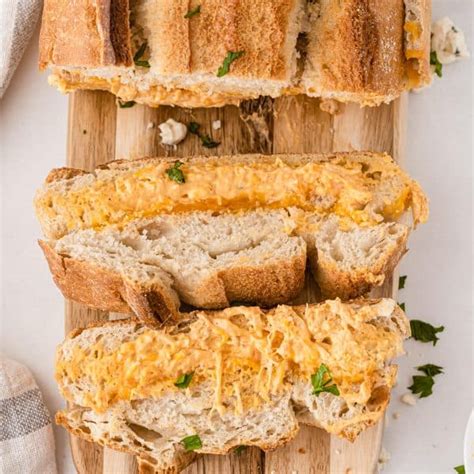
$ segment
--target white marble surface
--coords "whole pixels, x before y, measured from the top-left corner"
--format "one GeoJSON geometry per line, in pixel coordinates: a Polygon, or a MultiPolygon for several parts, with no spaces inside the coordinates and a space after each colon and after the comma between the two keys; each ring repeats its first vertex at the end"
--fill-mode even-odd
{"type": "MultiPolygon", "coordinates": [[[[394,392],[383,445],[392,455],[384,471],[391,473],[419,473],[454,472],[453,467],[462,463],[464,429],[471,410],[473,390],[472,377],[472,288],[472,61],[466,61],[445,68],[445,76],[424,93],[411,95],[409,110],[407,168],[421,183],[431,199],[431,219],[411,237],[410,249],[401,266],[401,273],[408,275],[407,285],[399,300],[406,302],[408,315],[446,326],[436,347],[412,341],[408,343],[408,357],[401,360],[399,382],[394,392]],[[403,404],[398,400],[410,383],[413,367],[428,362],[443,366],[446,374],[437,377],[432,397],[419,401],[414,408],[403,404]],[[392,416],[393,412],[400,415],[396,421],[392,416]]],[[[34,192],[50,169],[64,164],[66,143],[67,99],[48,86],[45,75],[37,72],[37,34],[21,63],[13,82],[0,104],[1,225],[1,294],[0,347],[2,352],[28,365],[36,377],[52,413],[62,406],[52,375],[55,345],[63,338],[63,300],[52,282],[45,262],[35,240],[41,234],[31,206],[34,192]]],[[[472,36],[472,0],[435,1],[434,18],[448,14],[464,29],[470,43],[472,36]]],[[[74,472],[64,432],[56,429],[58,467],[61,474],[74,472]]]]}

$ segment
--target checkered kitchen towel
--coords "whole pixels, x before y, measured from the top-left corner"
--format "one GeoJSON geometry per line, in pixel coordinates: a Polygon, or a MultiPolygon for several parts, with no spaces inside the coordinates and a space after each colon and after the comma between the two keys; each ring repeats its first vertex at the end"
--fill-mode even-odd
{"type": "Polygon", "coordinates": [[[0,355],[0,474],[53,474],[57,472],[55,461],[55,448],[50,415],[45,406],[39,389],[30,371],[24,366],[0,355]]]}

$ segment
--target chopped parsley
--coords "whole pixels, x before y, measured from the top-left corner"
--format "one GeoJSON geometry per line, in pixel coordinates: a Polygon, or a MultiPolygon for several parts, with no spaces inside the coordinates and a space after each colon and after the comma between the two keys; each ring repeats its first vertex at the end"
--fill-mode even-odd
{"type": "Polygon", "coordinates": [[[193,372],[186,374],[182,374],[182,375],[178,377],[174,384],[177,387],[183,389],[188,387],[193,377],[194,373],[195,372],[193,372]]]}
{"type": "Polygon", "coordinates": [[[201,5],[199,5],[194,8],[188,11],[184,16],[184,18],[188,19],[198,14],[200,14],[201,10],[201,5]]]}
{"type": "Polygon", "coordinates": [[[223,62],[222,66],[220,66],[217,72],[217,77],[222,77],[230,72],[230,67],[233,62],[238,59],[243,55],[244,55],[244,51],[239,51],[235,52],[229,51],[226,57],[223,62]]]}
{"type": "Polygon", "coordinates": [[[410,324],[412,336],[415,340],[426,343],[432,342],[434,346],[439,339],[436,334],[444,331],[444,326],[435,327],[430,324],[420,320],[410,320],[410,324]]]}
{"type": "Polygon", "coordinates": [[[398,305],[402,310],[403,311],[405,312],[406,310],[405,303],[399,303],[398,305]]]}
{"type": "Polygon", "coordinates": [[[235,448],[234,452],[236,455],[240,455],[247,447],[243,445],[240,445],[235,448]]]}
{"type": "Polygon", "coordinates": [[[422,366],[418,366],[417,369],[418,370],[424,373],[429,376],[435,376],[439,374],[443,374],[443,368],[439,366],[432,364],[426,364],[422,366]]]}
{"type": "Polygon", "coordinates": [[[150,68],[150,65],[148,60],[143,60],[141,59],[147,47],[147,42],[144,42],[140,47],[135,54],[133,59],[135,64],[136,65],[141,67],[150,68]]]}
{"type": "Polygon", "coordinates": [[[465,474],[466,472],[465,470],[465,466],[464,465],[460,465],[455,467],[454,466],[454,470],[459,474],[465,474]]]}
{"type": "Polygon", "coordinates": [[[413,384],[407,388],[414,394],[418,394],[420,398],[424,398],[429,396],[433,393],[432,390],[435,382],[434,377],[435,376],[443,373],[443,368],[439,366],[432,364],[425,364],[425,365],[417,367],[417,370],[425,374],[426,375],[413,375],[413,384]]]}
{"type": "Polygon", "coordinates": [[[199,436],[197,435],[193,435],[183,438],[181,441],[186,451],[193,451],[202,448],[202,442],[199,436]]]}
{"type": "Polygon", "coordinates": [[[132,100],[133,101],[128,101],[124,102],[119,100],[118,103],[120,108],[126,109],[124,108],[129,108],[133,107],[136,103],[136,102],[132,100]]]}
{"type": "Polygon", "coordinates": [[[185,178],[183,173],[181,169],[180,168],[183,164],[182,162],[178,161],[176,161],[173,165],[173,166],[167,169],[166,168],[166,173],[171,180],[175,181],[180,184],[186,183],[185,182],[185,178]]]}
{"type": "Polygon", "coordinates": [[[200,127],[200,125],[196,122],[190,122],[188,125],[188,130],[190,133],[195,135],[199,137],[203,146],[207,148],[215,148],[220,145],[220,142],[218,142],[214,140],[207,134],[203,134],[199,131],[200,127]]]}
{"type": "Polygon", "coordinates": [[[399,277],[398,289],[400,290],[405,288],[405,285],[407,277],[406,275],[399,277]]]}
{"type": "Polygon", "coordinates": [[[430,64],[434,66],[436,66],[435,67],[434,71],[437,76],[441,78],[442,76],[442,71],[443,67],[442,63],[438,60],[437,53],[436,51],[431,51],[430,56],[430,64]]]}
{"type": "Polygon", "coordinates": [[[311,376],[311,381],[313,388],[313,394],[319,396],[320,393],[324,392],[328,392],[339,397],[340,393],[336,384],[333,384],[332,376],[329,369],[325,364],[321,364],[316,373],[311,376]]]}

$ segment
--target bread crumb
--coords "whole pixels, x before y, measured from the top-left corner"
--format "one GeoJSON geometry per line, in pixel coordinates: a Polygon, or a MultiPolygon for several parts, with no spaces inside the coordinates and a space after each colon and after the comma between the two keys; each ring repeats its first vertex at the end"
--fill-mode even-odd
{"type": "Polygon", "coordinates": [[[388,462],[389,462],[391,458],[391,454],[383,447],[382,446],[377,463],[377,472],[381,472],[385,467],[388,462]]]}
{"type": "Polygon", "coordinates": [[[306,453],[306,450],[303,448],[299,448],[298,451],[299,453],[304,454],[306,453]]]}
{"type": "Polygon", "coordinates": [[[154,128],[155,126],[156,125],[152,122],[149,122],[147,125],[147,130],[150,130],[154,128]]]}
{"type": "Polygon", "coordinates": [[[345,472],[345,474],[352,474],[353,472],[352,468],[347,468],[345,472]]]}
{"type": "Polygon", "coordinates": [[[398,414],[400,413],[396,412],[392,414],[393,419],[398,420],[400,415],[398,414]]]}
{"type": "Polygon", "coordinates": [[[339,449],[336,449],[335,452],[338,456],[339,455],[343,452],[339,449]]]}
{"type": "Polygon", "coordinates": [[[337,115],[339,111],[339,104],[336,100],[332,99],[323,99],[320,103],[319,108],[323,111],[328,113],[331,115],[337,115]]]}
{"type": "Polygon", "coordinates": [[[415,406],[417,401],[416,402],[416,398],[410,393],[405,393],[403,396],[402,394],[401,401],[404,403],[411,406],[415,406]]]}
{"type": "Polygon", "coordinates": [[[221,120],[216,120],[212,122],[212,128],[215,130],[219,130],[221,128],[222,124],[221,125],[221,120]]]}

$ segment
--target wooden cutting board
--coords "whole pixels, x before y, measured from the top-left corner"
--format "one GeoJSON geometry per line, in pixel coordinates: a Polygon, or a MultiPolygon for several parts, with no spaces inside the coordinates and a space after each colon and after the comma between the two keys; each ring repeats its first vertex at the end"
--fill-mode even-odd
{"type": "MultiPolygon", "coordinates": [[[[259,100],[246,103],[239,108],[233,106],[217,109],[186,109],[167,107],[153,109],[138,105],[125,109],[118,108],[112,95],[103,92],[79,91],[70,96],[67,165],[88,170],[113,159],[134,158],[146,156],[177,156],[249,153],[325,152],[359,150],[389,152],[398,162],[402,159],[404,151],[407,97],[377,108],[361,108],[355,105],[340,105],[338,115],[331,115],[321,110],[319,100],[301,96],[259,100]],[[169,118],[187,123],[193,120],[201,124],[201,128],[222,144],[212,151],[202,147],[197,137],[190,135],[175,150],[161,146],[158,125],[169,118]],[[213,120],[221,120],[222,128],[217,131],[212,130],[213,120]]],[[[317,474],[321,473],[366,474],[374,472],[381,444],[383,425],[379,424],[361,435],[355,443],[346,442],[315,428],[303,427],[295,440],[277,451],[265,453],[256,448],[248,448],[239,455],[217,456],[204,456],[185,470],[186,474],[255,474],[259,473],[278,474],[317,474]]],[[[135,474],[138,468],[132,456],[99,447],[71,436],[71,447],[75,465],[79,474],[135,474]]],[[[76,303],[66,302],[66,331],[118,316],[90,309],[76,303]]],[[[317,293],[312,280],[308,277],[305,289],[298,302],[317,301],[317,293]]],[[[373,294],[396,297],[396,289],[392,283],[398,279],[388,278],[384,286],[373,294]]]]}

